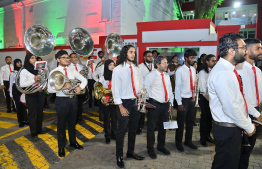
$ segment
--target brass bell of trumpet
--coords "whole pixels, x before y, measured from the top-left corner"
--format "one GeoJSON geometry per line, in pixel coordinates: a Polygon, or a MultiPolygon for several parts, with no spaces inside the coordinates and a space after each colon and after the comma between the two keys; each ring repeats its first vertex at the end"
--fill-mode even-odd
{"type": "Polygon", "coordinates": [[[104,104],[103,98],[104,98],[108,97],[108,99],[107,103],[110,105],[115,105],[113,100],[112,91],[109,89],[107,89],[103,88],[103,87],[102,83],[98,82],[95,85],[94,90],[94,94],[96,99],[99,100],[101,99],[101,103],[105,105],[107,104],[105,102],[104,104]]]}
{"type": "Polygon", "coordinates": [[[109,59],[111,59],[118,56],[119,55],[121,50],[123,46],[123,41],[120,35],[116,33],[112,33],[108,35],[106,39],[104,47],[109,59]]]}
{"type": "Polygon", "coordinates": [[[55,44],[55,40],[53,35],[49,29],[48,28],[41,25],[33,25],[26,30],[24,37],[24,42],[27,49],[28,50],[34,55],[37,56],[45,56],[49,54],[54,50],[55,44]]]}
{"type": "Polygon", "coordinates": [[[76,87],[80,85],[81,81],[80,81],[76,79],[68,79],[62,72],[58,71],[55,71],[51,73],[48,80],[49,80],[50,87],[54,90],[58,91],[62,90],[62,92],[66,95],[80,95],[85,93],[85,88],[79,93],[77,94],[74,89],[76,87]],[[62,89],[65,84],[66,83],[71,83],[69,84],[73,87],[70,89],[65,89],[67,90],[62,89]]]}

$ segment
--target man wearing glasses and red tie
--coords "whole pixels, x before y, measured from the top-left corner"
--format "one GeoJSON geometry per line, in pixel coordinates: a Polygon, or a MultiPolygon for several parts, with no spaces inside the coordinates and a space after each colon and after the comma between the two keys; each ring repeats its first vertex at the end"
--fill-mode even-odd
{"type": "Polygon", "coordinates": [[[122,48],[119,57],[117,61],[117,67],[113,70],[112,81],[112,92],[115,104],[117,108],[116,111],[117,115],[118,125],[116,136],[116,150],[117,164],[120,168],[124,168],[123,153],[124,137],[128,123],[129,121],[128,142],[128,147],[126,155],[127,158],[133,158],[137,160],[142,160],[145,158],[138,155],[134,152],[135,146],[136,132],[138,124],[140,117],[140,112],[138,112],[136,102],[137,95],[143,86],[143,79],[141,75],[140,71],[137,65],[137,59],[136,54],[135,47],[131,45],[127,45],[122,48]]]}
{"type": "MultiPolygon", "coordinates": [[[[1,66],[0,73],[0,77],[1,89],[4,90],[5,97],[6,99],[7,109],[7,113],[11,113],[11,104],[10,106],[11,101],[10,96],[8,91],[9,87],[9,79],[10,73],[14,70],[14,66],[10,63],[12,63],[12,58],[10,56],[6,56],[5,58],[6,66],[5,64],[2,68],[1,66]]],[[[15,111],[14,105],[13,107],[13,111],[15,111]]]]}
{"type": "MultiPolygon", "coordinates": [[[[78,149],[83,149],[83,147],[77,143],[76,138],[76,132],[75,128],[77,115],[77,110],[78,104],[76,96],[65,95],[62,90],[58,91],[55,90],[51,88],[49,81],[48,84],[48,92],[51,93],[56,93],[55,107],[57,115],[57,129],[58,145],[59,151],[58,149],[58,154],[61,158],[65,156],[66,136],[66,122],[68,125],[69,138],[70,146],[75,148],[78,149]]],[[[81,82],[80,86],[75,87],[76,94],[83,90],[87,84],[87,80],[73,67],[68,67],[69,62],[69,58],[68,53],[64,50],[59,50],[55,56],[56,59],[59,64],[57,68],[56,68],[50,72],[50,76],[54,71],[59,71],[63,73],[68,79],[77,79],[81,81],[81,82]]],[[[63,90],[70,89],[73,87],[68,83],[65,83],[63,90]]]]}

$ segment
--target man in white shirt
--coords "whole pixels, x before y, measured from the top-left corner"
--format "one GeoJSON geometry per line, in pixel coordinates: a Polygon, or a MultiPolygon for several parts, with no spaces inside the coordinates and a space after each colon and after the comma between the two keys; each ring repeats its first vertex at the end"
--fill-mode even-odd
{"type": "Polygon", "coordinates": [[[136,132],[138,124],[140,117],[140,113],[137,108],[136,101],[137,94],[139,93],[143,86],[143,79],[137,64],[135,47],[131,45],[127,45],[122,48],[121,52],[117,62],[118,64],[113,71],[112,80],[112,92],[116,109],[118,124],[116,136],[116,150],[117,164],[120,168],[124,168],[123,151],[124,137],[128,123],[129,121],[128,142],[128,147],[126,157],[129,158],[133,158],[137,160],[142,160],[145,158],[138,155],[134,152],[135,144],[136,132]]]}
{"type": "MultiPolygon", "coordinates": [[[[69,138],[70,146],[75,148],[78,149],[83,149],[83,147],[77,143],[76,138],[76,132],[75,128],[77,115],[77,105],[78,107],[77,98],[74,96],[70,97],[69,95],[65,95],[62,90],[58,91],[52,89],[50,85],[50,81],[48,81],[48,92],[51,93],[56,93],[55,108],[56,108],[57,118],[57,129],[58,145],[59,151],[58,149],[58,154],[61,158],[65,156],[66,136],[66,122],[68,125],[69,138]]],[[[87,84],[87,80],[78,72],[74,69],[74,68],[66,66],[69,64],[69,58],[68,53],[64,50],[59,50],[55,56],[59,64],[59,66],[50,72],[50,77],[54,71],[59,71],[63,73],[68,79],[77,79],[81,81],[81,82],[80,86],[75,87],[76,94],[83,90],[87,84]]],[[[71,89],[72,87],[69,83],[65,83],[63,90],[71,89]]]]}
{"type": "MultiPolygon", "coordinates": [[[[89,102],[88,100],[89,104],[89,108],[92,108],[93,100],[93,99],[96,100],[93,96],[93,94],[92,94],[94,90],[94,86],[95,80],[93,79],[93,75],[95,68],[94,62],[89,68],[88,81],[88,86],[89,98],[89,102]]],[[[94,58],[92,55],[87,58],[90,60],[94,59],[94,58]]]]}
{"type": "Polygon", "coordinates": [[[177,118],[178,128],[176,131],[176,138],[175,136],[176,148],[181,152],[185,151],[182,145],[182,141],[184,129],[184,123],[186,123],[186,129],[185,140],[184,144],[192,149],[198,149],[192,142],[193,126],[195,123],[196,112],[195,101],[195,95],[194,88],[196,80],[196,71],[194,67],[192,67],[193,64],[197,55],[197,54],[193,49],[189,49],[185,51],[184,56],[185,60],[185,64],[177,69],[176,74],[176,75],[175,98],[177,102],[178,106],[177,118]]]}
{"type": "MultiPolygon", "coordinates": [[[[9,89],[9,79],[10,73],[14,70],[14,66],[12,64],[12,58],[10,56],[6,56],[5,59],[6,65],[2,66],[0,70],[0,78],[1,88],[4,92],[5,97],[6,101],[7,109],[7,113],[11,113],[11,101],[8,89],[9,89]]],[[[16,111],[14,107],[14,104],[13,107],[13,111],[16,111]]]]}
{"type": "Polygon", "coordinates": [[[208,55],[207,55],[204,61],[203,68],[199,73],[198,78],[198,82],[200,94],[199,97],[200,98],[199,105],[201,109],[200,128],[200,144],[205,147],[207,147],[207,141],[211,143],[215,143],[210,135],[212,128],[212,117],[209,105],[209,101],[207,83],[208,77],[212,69],[215,65],[217,61],[215,55],[211,54],[208,55]]]}
{"type": "MultiPolygon", "coordinates": [[[[78,63],[78,59],[77,54],[73,52],[74,53],[72,53],[69,55],[71,64],[68,66],[74,69],[82,75],[84,75],[79,72],[82,70],[83,70],[83,66],[79,64],[78,63]]],[[[83,105],[82,107],[84,100],[85,102],[85,94],[81,95],[79,95],[77,96],[78,102],[77,118],[77,122],[80,121],[84,120],[82,119],[83,105]]]]}
{"type": "Polygon", "coordinates": [[[238,74],[234,65],[238,63],[244,62],[246,53],[245,51],[246,47],[241,34],[231,33],[227,33],[220,37],[218,46],[220,59],[209,75],[208,82],[209,103],[212,115],[214,121],[213,126],[213,134],[215,141],[215,150],[216,152],[212,166],[212,169],[219,169],[223,168],[238,169],[241,151],[243,129],[250,137],[256,132],[255,127],[248,115],[251,114],[261,122],[260,113],[252,106],[247,101],[243,92],[241,79],[238,74]]]}
{"type": "MultiPolygon", "coordinates": [[[[144,62],[140,64],[138,65],[140,66],[138,66],[142,75],[143,79],[144,79],[146,75],[150,72],[155,69],[154,66],[153,61],[153,57],[151,51],[145,51],[143,54],[144,58],[144,62]]],[[[141,115],[136,133],[140,135],[142,134],[142,128],[144,127],[145,119],[145,113],[141,113],[141,115]]]]}
{"type": "MultiPolygon", "coordinates": [[[[261,70],[257,67],[255,65],[255,61],[261,60],[262,50],[261,45],[261,41],[258,39],[246,39],[245,41],[247,49],[246,52],[245,62],[242,64],[238,64],[236,67],[237,70],[242,79],[243,85],[243,92],[247,101],[253,107],[260,111],[259,105],[261,101],[262,95],[262,75],[261,70]]],[[[243,169],[247,169],[249,164],[249,158],[255,144],[257,136],[257,133],[256,133],[250,137],[248,137],[248,141],[251,146],[243,146],[243,148],[241,152],[239,168],[243,169]]],[[[252,119],[256,118],[252,115],[249,115],[251,119],[252,119]]]]}
{"type": "Polygon", "coordinates": [[[170,155],[170,153],[165,147],[166,130],[164,129],[163,122],[168,121],[168,117],[171,113],[172,109],[174,96],[173,96],[171,84],[169,74],[165,73],[168,65],[166,57],[161,56],[157,56],[154,63],[157,70],[154,70],[147,74],[144,81],[144,85],[146,89],[149,98],[148,102],[157,107],[154,109],[148,109],[147,120],[147,146],[149,157],[155,160],[157,157],[154,150],[155,137],[154,130],[157,124],[158,126],[158,134],[157,139],[158,141],[157,150],[161,152],[166,155],[170,155]]]}

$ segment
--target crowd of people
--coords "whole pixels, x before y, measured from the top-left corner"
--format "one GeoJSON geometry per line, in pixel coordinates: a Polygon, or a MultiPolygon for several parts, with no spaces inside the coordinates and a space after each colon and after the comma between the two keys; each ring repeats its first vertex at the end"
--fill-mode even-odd
{"type": "MultiPolygon", "coordinates": [[[[262,122],[262,117],[260,113],[260,99],[262,95],[262,74],[260,69],[255,66],[255,62],[261,59],[262,52],[261,41],[257,39],[245,39],[241,34],[229,33],[220,37],[218,46],[219,58],[212,54],[202,54],[196,63],[197,54],[195,50],[189,49],[184,52],[184,65],[179,64],[179,57],[174,55],[170,64],[168,58],[155,51],[145,51],[143,55],[144,61],[138,65],[136,50],[135,46],[129,45],[123,46],[116,63],[110,59],[105,59],[102,50],[98,54],[98,59],[88,67],[88,78],[84,78],[82,73],[83,65],[78,63],[77,53],[68,54],[65,50],[58,51],[55,56],[59,66],[50,71],[50,75],[57,70],[69,79],[78,79],[81,83],[74,88],[76,94],[80,93],[82,89],[88,88],[89,104],[90,109],[93,105],[99,105],[99,120],[104,121],[105,143],[110,145],[111,139],[116,139],[116,155],[117,165],[121,168],[125,167],[123,158],[124,134],[128,131],[128,148],[125,157],[140,160],[146,158],[135,153],[135,145],[136,135],[142,134],[142,128],[147,124],[147,153],[152,160],[157,158],[155,151],[155,131],[157,131],[157,150],[166,155],[170,155],[170,151],[165,148],[166,130],[163,123],[167,121],[174,107],[178,110],[176,118],[178,127],[175,131],[175,145],[178,151],[184,152],[183,141],[184,136],[184,145],[194,150],[199,148],[192,143],[193,128],[195,124],[198,100],[201,111],[200,126],[200,145],[208,147],[207,141],[215,145],[215,154],[212,169],[219,169],[223,168],[237,169],[248,168],[249,158],[257,138],[256,128],[259,124],[252,120],[262,122]],[[101,97],[104,104],[93,98],[94,86],[99,81],[105,89],[111,90],[114,104],[109,103],[110,96],[101,97]],[[147,108],[147,113],[139,113],[136,101],[137,97],[144,88],[147,92],[147,102],[155,106],[155,108],[147,108]],[[244,138],[251,146],[242,146],[244,138]],[[145,117],[147,117],[147,123],[145,123],[145,117]]],[[[32,138],[44,133],[42,129],[43,111],[45,100],[45,90],[56,94],[55,107],[57,118],[58,155],[61,157],[65,156],[66,136],[66,125],[68,125],[69,138],[70,146],[80,150],[84,148],[77,143],[75,125],[82,120],[83,104],[86,98],[87,92],[83,95],[68,95],[61,90],[57,91],[51,87],[50,82],[39,91],[25,96],[28,110],[27,115],[25,105],[20,102],[19,98],[22,93],[16,89],[15,77],[22,65],[22,61],[16,58],[12,66],[12,58],[8,55],[5,59],[6,65],[2,67],[0,73],[1,87],[4,91],[6,97],[7,113],[11,113],[11,100],[14,101],[13,110],[17,112],[19,127],[29,124],[32,138]]],[[[41,78],[33,67],[37,57],[29,52],[24,59],[24,68],[20,74],[20,87],[26,87],[39,82],[41,78]]],[[[62,90],[71,90],[72,85],[65,83],[62,90]]],[[[91,54],[89,60],[95,59],[91,54]]]]}

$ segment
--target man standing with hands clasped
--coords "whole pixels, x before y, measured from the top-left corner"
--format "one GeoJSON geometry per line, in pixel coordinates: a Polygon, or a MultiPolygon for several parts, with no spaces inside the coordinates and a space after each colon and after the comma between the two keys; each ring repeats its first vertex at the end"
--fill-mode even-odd
{"type": "Polygon", "coordinates": [[[246,47],[245,42],[241,39],[244,37],[240,34],[232,33],[227,33],[220,37],[218,46],[220,59],[209,75],[208,82],[209,103],[212,115],[214,121],[213,126],[213,133],[215,141],[215,154],[212,169],[220,169],[224,168],[233,169],[238,169],[241,152],[242,138],[242,129],[246,132],[248,136],[252,136],[255,132],[255,125],[251,121],[249,114],[253,115],[256,117],[260,117],[260,113],[252,106],[248,102],[243,92],[242,80],[235,68],[235,65],[244,61],[246,53],[246,47]]]}

